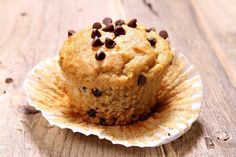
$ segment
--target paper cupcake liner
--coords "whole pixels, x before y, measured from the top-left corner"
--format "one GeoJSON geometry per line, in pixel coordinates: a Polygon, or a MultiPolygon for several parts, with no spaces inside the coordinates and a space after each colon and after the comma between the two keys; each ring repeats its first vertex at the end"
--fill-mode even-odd
{"type": "Polygon", "coordinates": [[[76,108],[74,108],[68,95],[68,91],[74,89],[66,81],[58,63],[58,57],[50,58],[43,61],[33,68],[25,80],[24,84],[24,88],[29,104],[42,112],[42,115],[48,120],[51,125],[55,125],[61,128],[66,128],[70,129],[74,132],[79,132],[88,135],[95,135],[102,139],[110,140],[114,144],[120,144],[128,147],[132,146],[145,147],[155,147],[172,141],[184,134],[188,130],[189,130],[192,124],[197,118],[200,112],[202,96],[202,84],[199,76],[197,72],[184,55],[177,53],[175,59],[165,75],[161,84],[161,88],[157,96],[159,100],[159,103],[156,110],[144,121],[139,121],[133,125],[123,126],[103,126],[84,122],[78,117],[73,117],[65,114],[76,108]]]}

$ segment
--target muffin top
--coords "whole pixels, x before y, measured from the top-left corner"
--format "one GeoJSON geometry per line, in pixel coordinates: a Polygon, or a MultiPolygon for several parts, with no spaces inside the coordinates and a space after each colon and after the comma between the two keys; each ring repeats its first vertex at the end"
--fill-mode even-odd
{"type": "Polygon", "coordinates": [[[163,73],[173,59],[173,54],[171,51],[169,43],[166,39],[168,35],[166,31],[156,32],[154,28],[147,28],[137,23],[136,18],[129,21],[118,20],[114,22],[109,18],[105,18],[102,23],[96,22],[92,25],[85,28],[78,32],[70,31],[68,32],[68,36],[60,52],[60,58],[59,63],[64,73],[79,85],[87,86],[102,85],[100,86],[118,87],[122,84],[126,83],[127,86],[131,86],[145,83],[146,81],[163,73]]]}

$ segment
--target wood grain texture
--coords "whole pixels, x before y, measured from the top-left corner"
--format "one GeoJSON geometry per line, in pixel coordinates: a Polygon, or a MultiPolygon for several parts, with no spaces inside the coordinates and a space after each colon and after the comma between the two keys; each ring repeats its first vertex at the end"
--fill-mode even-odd
{"type": "Polygon", "coordinates": [[[236,2],[232,0],[227,1],[219,0],[214,1],[180,0],[173,1],[159,0],[129,0],[125,1],[97,0],[92,1],[76,0],[40,0],[36,1],[22,0],[0,0],[0,28],[1,32],[0,41],[0,104],[1,111],[0,126],[0,156],[34,157],[41,156],[69,157],[78,156],[91,157],[96,156],[113,157],[144,157],[207,156],[217,157],[226,156],[234,157],[236,150],[236,121],[235,117],[236,109],[236,92],[235,88],[236,60],[236,38],[235,34],[236,30],[234,17],[236,16],[236,2]],[[128,148],[118,145],[112,145],[109,141],[101,140],[94,136],[87,136],[64,129],[49,125],[40,113],[21,113],[20,106],[27,105],[22,88],[22,84],[27,72],[41,60],[54,55],[58,52],[67,34],[67,30],[71,28],[77,30],[88,24],[101,19],[106,16],[136,18],[142,23],[149,26],[155,26],[157,30],[164,29],[168,30],[172,45],[179,51],[185,54],[200,72],[204,86],[204,99],[202,112],[198,120],[186,134],[169,144],[154,148],[146,148],[142,149],[136,147],[128,148]],[[7,84],[4,80],[10,76],[15,82],[7,84]]]}

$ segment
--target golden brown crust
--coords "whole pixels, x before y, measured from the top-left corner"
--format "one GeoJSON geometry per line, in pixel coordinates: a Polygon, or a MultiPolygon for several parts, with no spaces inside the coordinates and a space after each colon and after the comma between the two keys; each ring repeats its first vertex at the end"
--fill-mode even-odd
{"type": "MultiPolygon", "coordinates": [[[[104,45],[99,47],[93,47],[91,44],[93,39],[91,37],[92,27],[90,26],[73,35],[66,40],[60,52],[60,59],[59,63],[67,78],[72,81],[73,86],[76,86],[78,90],[71,95],[78,104],[79,112],[85,115],[85,120],[95,123],[101,123],[101,117],[106,119],[106,124],[110,125],[117,124],[126,124],[146,113],[155,105],[155,101],[152,97],[159,89],[159,85],[164,73],[172,60],[173,60],[173,54],[170,49],[169,42],[163,39],[154,31],[146,32],[144,27],[139,25],[135,28],[128,27],[127,25],[121,25],[125,30],[126,34],[118,36],[114,40],[116,44],[114,48],[108,48],[104,45]],[[96,60],[95,57],[96,52],[101,50],[105,52],[106,56],[104,60],[100,61],[96,60]],[[153,37],[156,41],[156,45],[152,47],[148,39],[153,37]],[[100,96],[94,96],[93,91],[97,89],[102,93],[100,96]],[[96,111],[96,116],[94,117],[89,116],[91,109],[96,111]],[[144,82],[143,85],[139,85],[139,81],[144,82]],[[144,78],[140,78],[140,74],[144,76],[144,78]],[[116,121],[114,124],[114,118],[115,117],[116,121]]],[[[100,29],[101,35],[100,39],[104,42],[106,37],[112,39],[115,37],[113,32],[105,32],[100,29]]]]}
{"type": "MultiPolygon", "coordinates": [[[[60,52],[60,64],[64,72],[65,72],[72,77],[82,84],[86,84],[91,85],[91,80],[96,80],[96,82],[111,82],[114,86],[125,83],[127,84],[134,85],[137,77],[140,73],[144,73],[148,76],[163,70],[168,64],[173,57],[173,54],[171,53],[168,41],[163,39],[155,32],[146,32],[144,27],[140,25],[136,28],[131,28],[123,24],[123,26],[127,34],[119,36],[115,39],[116,45],[114,48],[110,49],[106,48],[104,45],[100,47],[92,47],[91,44],[92,40],[91,36],[92,28],[88,27],[75,34],[67,39],[64,44],[60,52]],[[102,61],[97,61],[95,58],[95,53],[100,50],[103,50],[106,54],[106,58],[102,61]],[[154,37],[157,42],[155,49],[151,46],[147,39],[149,37],[154,37]],[[84,80],[85,77],[89,77],[89,81],[84,80]]],[[[114,34],[109,32],[104,32],[100,30],[102,35],[100,40],[104,41],[106,37],[114,38],[114,34]]]]}

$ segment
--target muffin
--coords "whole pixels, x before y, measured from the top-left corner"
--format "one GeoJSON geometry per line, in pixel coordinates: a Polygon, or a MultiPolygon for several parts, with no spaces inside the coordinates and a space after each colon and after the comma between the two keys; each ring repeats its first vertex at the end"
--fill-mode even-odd
{"type": "Polygon", "coordinates": [[[152,28],[147,28],[137,23],[136,18],[129,21],[118,20],[113,22],[111,18],[104,18],[102,23],[96,22],[92,25],[85,28],[78,32],[69,31],[68,38],[61,49],[59,63],[64,74],[74,89],[69,95],[73,101],[73,110],[74,114],[79,115],[85,122],[106,125],[128,125],[146,116],[157,104],[157,96],[162,78],[173,59],[174,53],[171,51],[169,43],[166,39],[168,35],[166,31],[162,31],[158,33],[152,28]]]}

